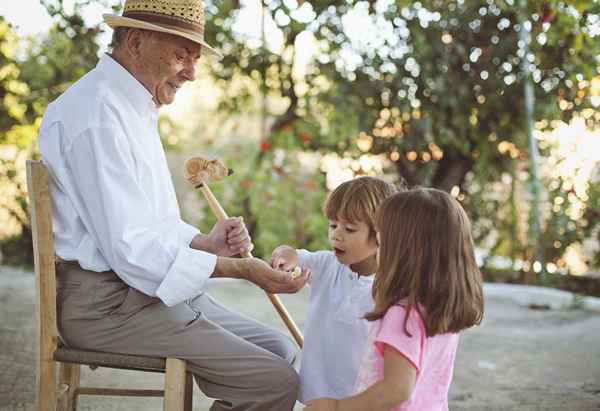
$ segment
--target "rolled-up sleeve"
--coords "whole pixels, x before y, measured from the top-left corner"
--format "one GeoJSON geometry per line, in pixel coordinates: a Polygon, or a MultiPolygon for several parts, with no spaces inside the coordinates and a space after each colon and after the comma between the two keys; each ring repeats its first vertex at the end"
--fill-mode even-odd
{"type": "Polygon", "coordinates": [[[174,305],[199,294],[214,270],[216,259],[215,255],[188,247],[192,239],[198,233],[197,229],[182,221],[178,212],[171,215],[157,215],[147,194],[138,180],[144,177],[137,174],[136,165],[129,142],[123,134],[119,125],[108,122],[100,126],[87,128],[73,140],[65,155],[66,165],[73,179],[78,197],[75,201],[78,213],[87,229],[92,235],[112,269],[129,285],[149,295],[156,295],[168,306],[174,305]]]}

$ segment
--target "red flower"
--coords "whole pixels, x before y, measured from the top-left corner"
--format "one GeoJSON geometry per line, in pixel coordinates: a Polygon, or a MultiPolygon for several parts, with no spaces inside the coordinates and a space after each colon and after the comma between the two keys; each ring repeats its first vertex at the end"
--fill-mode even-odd
{"type": "Polygon", "coordinates": [[[542,15],[541,19],[542,23],[550,23],[554,20],[555,16],[554,12],[552,8],[549,3],[547,3],[547,2],[543,4],[542,9],[542,15]]]}
{"type": "Polygon", "coordinates": [[[265,152],[269,150],[271,148],[271,144],[268,140],[264,139],[265,140],[261,140],[260,146],[260,150],[261,152],[265,152]]]}
{"type": "Polygon", "coordinates": [[[317,188],[317,185],[315,181],[313,180],[306,180],[303,184],[304,188],[308,189],[309,190],[313,190],[317,188]]]}
{"type": "Polygon", "coordinates": [[[309,133],[305,131],[301,131],[298,135],[299,139],[304,142],[306,142],[310,141],[312,137],[309,133]]]}

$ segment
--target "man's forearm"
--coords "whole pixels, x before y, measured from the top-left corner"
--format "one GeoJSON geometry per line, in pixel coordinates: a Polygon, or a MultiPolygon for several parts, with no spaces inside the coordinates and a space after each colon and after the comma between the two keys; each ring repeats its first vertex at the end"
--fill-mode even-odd
{"type": "Polygon", "coordinates": [[[213,274],[210,276],[213,278],[246,278],[248,272],[250,271],[248,266],[249,264],[248,259],[242,258],[236,258],[222,257],[218,256],[213,274]]]}

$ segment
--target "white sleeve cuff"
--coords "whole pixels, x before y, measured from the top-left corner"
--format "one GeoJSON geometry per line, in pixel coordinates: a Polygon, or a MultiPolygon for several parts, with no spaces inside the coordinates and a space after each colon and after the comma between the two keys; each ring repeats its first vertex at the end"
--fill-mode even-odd
{"type": "Polygon", "coordinates": [[[168,306],[173,306],[200,294],[206,283],[214,271],[217,259],[216,255],[187,247],[181,247],[174,261],[161,284],[156,291],[156,296],[162,300],[168,306]]]}
{"type": "Polygon", "coordinates": [[[191,225],[185,222],[180,220],[178,228],[178,241],[182,246],[189,247],[193,238],[198,234],[200,234],[199,230],[191,225]]]}

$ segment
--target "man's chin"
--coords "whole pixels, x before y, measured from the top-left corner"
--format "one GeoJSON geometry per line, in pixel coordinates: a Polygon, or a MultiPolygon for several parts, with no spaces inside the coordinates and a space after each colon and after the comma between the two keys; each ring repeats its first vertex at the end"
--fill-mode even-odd
{"type": "Polygon", "coordinates": [[[173,103],[173,102],[175,98],[175,93],[171,94],[165,95],[159,97],[157,106],[169,105],[169,104],[173,103]]]}

